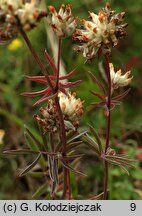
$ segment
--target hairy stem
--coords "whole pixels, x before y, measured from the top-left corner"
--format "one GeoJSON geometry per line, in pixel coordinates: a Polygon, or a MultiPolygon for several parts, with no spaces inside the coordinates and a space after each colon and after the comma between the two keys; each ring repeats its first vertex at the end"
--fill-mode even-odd
{"type": "Polygon", "coordinates": [[[56,88],[57,90],[58,88],[59,83],[60,71],[60,66],[61,52],[61,45],[62,41],[60,37],[59,39],[58,48],[58,54],[57,67],[57,71],[58,71],[57,75],[56,88]]]}
{"type": "MultiPolygon", "coordinates": [[[[60,137],[62,144],[63,157],[67,156],[66,155],[66,143],[67,145],[66,134],[64,120],[64,119],[60,105],[58,97],[56,97],[55,100],[55,102],[58,114],[60,126],[60,137]]],[[[61,47],[62,41],[59,37],[58,47],[57,68],[57,76],[56,87],[56,91],[58,91],[59,84],[60,70],[61,51],[61,47]]],[[[64,174],[63,187],[63,193],[62,197],[63,199],[66,198],[67,186],[69,189],[70,192],[70,181],[68,181],[68,177],[70,177],[68,169],[64,167],[63,170],[64,174]]],[[[66,162],[67,164],[67,161],[66,162]]]]}
{"type": "MultiPolygon", "coordinates": [[[[107,55],[105,55],[106,70],[108,82],[108,93],[107,108],[107,125],[106,140],[105,152],[106,154],[108,147],[109,149],[110,143],[110,135],[111,119],[111,109],[110,111],[111,105],[111,78],[109,64],[109,59],[107,55]]],[[[105,201],[107,199],[108,183],[108,162],[106,161],[104,161],[105,170],[104,177],[104,197],[103,197],[105,201]]]]}
{"type": "MultiPolygon", "coordinates": [[[[58,114],[59,121],[60,127],[60,138],[62,145],[63,157],[67,156],[66,155],[66,142],[67,144],[66,135],[64,121],[63,115],[62,112],[59,101],[58,97],[56,97],[55,100],[56,107],[58,114]]],[[[67,184],[67,170],[64,166],[63,170],[64,174],[63,189],[63,193],[62,197],[63,199],[66,198],[67,184]]]]}
{"type": "Polygon", "coordinates": [[[43,74],[46,78],[48,83],[52,90],[53,94],[55,93],[54,90],[54,89],[52,85],[51,80],[49,78],[45,67],[42,63],[40,59],[32,45],[26,33],[21,29],[20,30],[21,34],[25,41],[35,60],[36,62],[39,66],[39,67],[41,70],[43,74]]]}

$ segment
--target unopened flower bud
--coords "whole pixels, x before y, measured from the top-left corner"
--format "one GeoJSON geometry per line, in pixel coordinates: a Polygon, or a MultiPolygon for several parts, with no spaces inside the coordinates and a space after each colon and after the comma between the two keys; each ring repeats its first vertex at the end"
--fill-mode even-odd
{"type": "Polygon", "coordinates": [[[121,69],[116,72],[114,70],[113,64],[111,63],[109,63],[110,71],[112,86],[115,90],[116,88],[126,86],[132,81],[133,77],[132,75],[130,78],[131,71],[129,71],[124,74],[123,75],[121,69]]]}
{"type": "Polygon", "coordinates": [[[64,38],[72,35],[76,28],[77,24],[78,18],[74,18],[72,15],[72,6],[70,5],[64,6],[66,5],[61,5],[61,6],[58,13],[57,12],[53,6],[50,6],[48,7],[52,15],[52,17],[49,24],[50,24],[56,35],[60,38],[64,38]]]}

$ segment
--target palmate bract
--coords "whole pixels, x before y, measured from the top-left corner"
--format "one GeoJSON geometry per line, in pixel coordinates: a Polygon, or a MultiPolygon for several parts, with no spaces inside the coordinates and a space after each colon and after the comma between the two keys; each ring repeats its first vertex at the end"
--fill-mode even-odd
{"type": "Polygon", "coordinates": [[[53,61],[47,52],[48,51],[45,51],[45,55],[52,69],[53,73],[53,75],[49,75],[48,78],[50,81],[51,82],[49,86],[49,82],[46,78],[46,76],[26,76],[27,79],[32,81],[44,84],[46,87],[45,89],[37,92],[26,92],[21,94],[24,96],[32,97],[37,96],[43,96],[33,105],[37,105],[43,102],[48,100],[49,99],[53,98],[58,95],[58,90],[62,92],[64,94],[68,96],[68,92],[67,89],[71,88],[81,83],[81,80],[80,80],[73,82],[68,82],[65,84],[62,83],[62,81],[67,79],[69,78],[76,73],[77,70],[75,69],[67,74],[68,75],[63,76],[59,76],[59,79],[58,86],[56,86],[57,82],[57,68],[53,61]],[[52,84],[52,89],[51,87],[52,84]]]}

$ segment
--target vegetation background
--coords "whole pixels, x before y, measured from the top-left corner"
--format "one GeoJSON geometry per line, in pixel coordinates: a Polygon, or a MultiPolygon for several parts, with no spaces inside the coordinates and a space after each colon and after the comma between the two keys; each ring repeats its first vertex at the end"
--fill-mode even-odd
{"type": "MultiPolygon", "coordinates": [[[[40,72],[28,50],[25,45],[23,40],[20,38],[0,47],[0,123],[1,135],[4,130],[5,134],[4,139],[0,146],[0,199],[31,199],[33,192],[43,183],[41,178],[33,178],[32,174],[21,178],[17,178],[18,169],[23,167],[30,162],[30,157],[12,156],[6,156],[1,153],[5,149],[12,149],[21,148],[26,146],[23,133],[24,124],[28,125],[36,135],[38,134],[33,117],[34,113],[38,112],[38,108],[33,108],[32,105],[35,99],[23,97],[19,94],[25,91],[40,89],[40,85],[32,84],[24,79],[24,75],[32,74],[33,75],[39,74],[40,72]]],[[[113,117],[111,135],[111,140],[113,147],[119,151],[126,153],[132,158],[136,158],[139,162],[136,163],[136,169],[130,171],[130,176],[127,176],[121,169],[114,166],[110,166],[109,173],[109,199],[142,199],[142,107],[142,17],[142,13],[141,0],[134,1],[132,0],[125,1],[121,0],[109,0],[111,8],[119,12],[126,11],[126,21],[129,25],[127,29],[127,35],[112,52],[111,58],[116,69],[122,68],[125,71],[131,70],[134,77],[129,95],[123,101],[122,106],[116,108],[113,112],[113,117]]],[[[87,123],[91,123],[102,135],[102,140],[105,127],[105,120],[102,110],[95,109],[93,112],[86,109],[90,103],[96,101],[95,97],[89,93],[90,90],[96,88],[92,83],[88,76],[87,72],[91,71],[99,77],[100,75],[97,59],[91,64],[84,64],[83,56],[72,51],[76,44],[70,39],[63,40],[63,47],[62,58],[64,71],[69,71],[76,67],[78,70],[75,79],[78,78],[83,80],[80,86],[74,90],[81,99],[85,101],[85,114],[81,122],[81,127],[86,128],[87,123]]],[[[86,199],[97,194],[103,190],[103,166],[93,157],[89,151],[86,155],[83,161],[83,168],[85,173],[87,173],[87,177],[79,181],[78,185],[74,184],[74,177],[72,174],[72,187],[74,198],[86,199]]],[[[39,23],[38,27],[28,34],[35,48],[40,55],[41,59],[46,63],[44,56],[45,47],[53,57],[56,52],[56,38],[54,39],[51,31],[45,19],[39,23]]],[[[62,3],[66,4],[70,2],[73,6],[74,16],[87,19],[88,17],[88,11],[98,12],[105,5],[105,1],[101,0],[73,0],[67,1],[45,0],[41,0],[42,6],[49,5],[53,5],[58,9],[62,3]]]]}

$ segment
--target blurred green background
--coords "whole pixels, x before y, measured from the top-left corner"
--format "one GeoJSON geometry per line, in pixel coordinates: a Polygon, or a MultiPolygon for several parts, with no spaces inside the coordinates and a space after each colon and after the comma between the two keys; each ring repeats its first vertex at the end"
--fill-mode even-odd
{"type": "MultiPolygon", "coordinates": [[[[28,50],[25,45],[24,41],[20,38],[0,47],[0,136],[5,133],[4,138],[0,145],[0,171],[1,175],[0,180],[0,199],[31,199],[32,192],[42,183],[42,179],[35,179],[29,176],[19,179],[17,176],[18,169],[24,167],[27,163],[25,157],[14,157],[2,155],[3,149],[13,149],[25,147],[25,142],[23,134],[24,124],[28,125],[36,134],[35,123],[32,117],[39,109],[31,106],[37,98],[27,98],[20,96],[21,92],[41,89],[42,86],[29,82],[24,79],[24,75],[30,74],[35,75],[40,74],[39,70],[28,50]]],[[[113,117],[111,135],[112,139],[111,142],[114,148],[119,149],[123,152],[127,153],[130,157],[138,159],[135,170],[130,170],[130,176],[128,176],[119,168],[110,165],[109,176],[109,199],[142,199],[142,105],[142,13],[142,0],[132,1],[114,0],[108,1],[113,9],[119,12],[126,11],[126,17],[125,21],[130,25],[127,28],[127,35],[112,52],[111,59],[116,69],[122,68],[125,71],[131,70],[134,77],[129,95],[123,101],[122,106],[116,108],[113,112],[113,117]]],[[[71,39],[64,39],[63,44],[62,58],[63,64],[63,72],[68,71],[68,72],[77,67],[78,71],[74,77],[74,80],[78,79],[82,79],[83,81],[78,88],[74,89],[77,93],[78,97],[85,101],[85,108],[86,112],[81,121],[81,127],[85,128],[87,123],[92,124],[103,136],[106,122],[102,110],[95,109],[93,112],[89,112],[87,108],[90,103],[97,100],[89,91],[93,89],[98,90],[90,80],[87,72],[92,71],[98,78],[100,75],[97,58],[91,65],[84,63],[84,59],[81,54],[76,54],[73,50],[76,45],[71,39]]],[[[82,179],[74,189],[74,195],[76,190],[82,199],[86,199],[97,194],[103,190],[103,165],[92,157],[86,155],[84,162],[84,169],[88,176],[82,179]]],[[[39,54],[43,62],[48,66],[44,56],[45,47],[54,58],[57,51],[57,44],[56,37],[53,41],[53,34],[45,19],[39,23],[38,27],[28,33],[33,45],[39,54]]],[[[66,4],[70,2],[73,6],[74,16],[86,19],[88,18],[88,11],[98,12],[105,5],[105,1],[99,0],[77,0],[63,1],[49,0],[45,2],[42,0],[42,8],[45,5],[53,5],[58,9],[62,3],[66,4]]],[[[103,58],[98,61],[103,61],[103,58]]]]}

